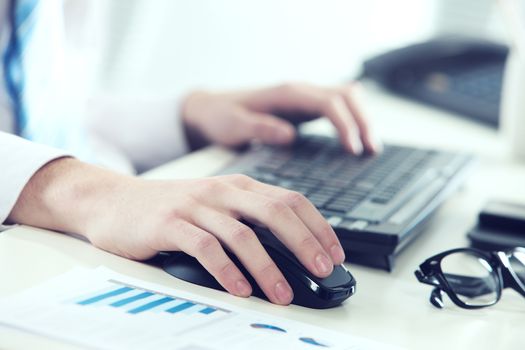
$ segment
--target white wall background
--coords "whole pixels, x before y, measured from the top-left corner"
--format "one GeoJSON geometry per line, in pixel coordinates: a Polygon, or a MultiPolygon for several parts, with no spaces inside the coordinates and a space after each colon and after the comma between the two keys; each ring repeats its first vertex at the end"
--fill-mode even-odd
{"type": "MultiPolygon", "coordinates": [[[[96,37],[100,55],[97,80],[99,87],[126,93],[172,93],[197,87],[216,88],[232,88],[275,83],[287,80],[303,80],[325,84],[345,81],[357,73],[364,58],[391,48],[427,38],[440,30],[465,21],[451,21],[451,10],[467,13],[483,10],[491,0],[228,0],[83,0],[90,5],[85,8],[88,32],[96,37]]],[[[475,15],[470,21],[475,31],[481,17],[475,15]]]]}

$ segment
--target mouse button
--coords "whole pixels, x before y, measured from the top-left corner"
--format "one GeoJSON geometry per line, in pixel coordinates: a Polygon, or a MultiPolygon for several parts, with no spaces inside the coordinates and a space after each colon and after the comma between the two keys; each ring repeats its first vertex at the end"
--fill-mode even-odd
{"type": "Polygon", "coordinates": [[[290,265],[294,265],[296,269],[300,269],[302,271],[306,274],[310,276],[311,274],[304,266],[295,256],[290,250],[283,245],[279,247],[275,247],[275,246],[263,243],[263,246],[269,255],[279,268],[285,268],[290,269],[290,265]]]}
{"type": "Polygon", "coordinates": [[[266,229],[262,228],[255,228],[254,231],[261,243],[267,251],[270,256],[275,255],[276,259],[282,260],[283,262],[292,263],[298,266],[302,269],[306,271],[303,265],[291,251],[270,231],[266,229]]]}
{"type": "Polygon", "coordinates": [[[343,265],[334,266],[333,272],[328,276],[319,280],[319,283],[328,288],[334,288],[350,286],[355,284],[355,280],[350,272],[343,265]]]}
{"type": "Polygon", "coordinates": [[[348,289],[356,283],[349,271],[343,266],[334,266],[333,272],[328,276],[324,278],[317,277],[306,268],[297,258],[272,232],[265,228],[255,227],[254,230],[269,255],[279,268],[288,280],[292,276],[297,278],[303,286],[316,293],[321,293],[321,290],[326,290],[330,289],[332,294],[337,289],[348,289]]]}

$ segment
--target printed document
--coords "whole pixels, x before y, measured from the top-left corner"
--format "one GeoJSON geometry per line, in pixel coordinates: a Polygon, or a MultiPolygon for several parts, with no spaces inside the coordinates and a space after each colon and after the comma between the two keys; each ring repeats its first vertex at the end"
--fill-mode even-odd
{"type": "Polygon", "coordinates": [[[344,350],[389,349],[394,348],[365,339],[331,331],[310,325],[283,319],[222,303],[196,295],[149,283],[120,274],[100,266],[96,269],[75,269],[19,294],[0,300],[0,324],[5,325],[95,349],[165,349],[186,350],[251,349],[337,349],[344,350]]]}

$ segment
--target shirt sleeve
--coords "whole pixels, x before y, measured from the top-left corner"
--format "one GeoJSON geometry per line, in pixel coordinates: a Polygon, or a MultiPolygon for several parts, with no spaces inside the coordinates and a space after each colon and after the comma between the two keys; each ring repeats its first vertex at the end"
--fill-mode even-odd
{"type": "Polygon", "coordinates": [[[0,132],[0,158],[2,161],[0,173],[0,229],[10,213],[24,188],[31,178],[42,166],[55,159],[67,156],[70,156],[63,151],[28,141],[21,138],[4,132],[0,132]]]}
{"type": "Polygon", "coordinates": [[[180,98],[139,98],[108,96],[98,96],[90,99],[88,104],[86,120],[88,130],[92,137],[102,140],[119,150],[131,161],[138,172],[147,170],[183,155],[189,151],[183,124],[179,111],[180,98]]]}

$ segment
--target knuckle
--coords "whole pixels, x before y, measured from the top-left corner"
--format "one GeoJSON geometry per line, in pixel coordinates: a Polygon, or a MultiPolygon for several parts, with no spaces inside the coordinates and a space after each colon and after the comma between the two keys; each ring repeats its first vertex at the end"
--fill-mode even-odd
{"type": "Polygon", "coordinates": [[[303,206],[307,203],[307,201],[306,197],[302,194],[298,192],[294,191],[290,191],[285,194],[284,194],[283,198],[284,202],[288,204],[289,207],[293,208],[297,208],[303,206]]]}
{"type": "Polygon", "coordinates": [[[217,193],[221,191],[223,189],[224,185],[218,178],[209,178],[204,181],[203,181],[199,187],[200,187],[200,191],[206,194],[213,193],[217,193]]]}
{"type": "Polygon", "coordinates": [[[242,174],[232,174],[234,175],[229,175],[229,178],[231,182],[242,188],[245,187],[249,186],[254,180],[250,177],[246,175],[242,174]]]}
{"type": "Polygon", "coordinates": [[[196,201],[190,197],[186,197],[183,202],[186,204],[184,206],[176,205],[176,204],[166,209],[164,216],[164,220],[161,224],[180,225],[180,219],[187,217],[188,214],[187,209],[188,208],[194,207],[196,201]]]}
{"type": "Polygon", "coordinates": [[[302,239],[300,243],[300,246],[305,249],[315,247],[317,247],[317,241],[312,235],[308,235],[308,236],[302,239]]]}
{"type": "Polygon", "coordinates": [[[256,237],[254,233],[248,226],[241,224],[239,224],[232,228],[231,233],[231,237],[232,241],[236,243],[249,241],[255,238],[256,237]]]}
{"type": "Polygon", "coordinates": [[[237,269],[235,265],[230,261],[225,262],[222,266],[218,268],[217,274],[219,278],[225,278],[233,276],[237,273],[237,269]]]}
{"type": "Polygon", "coordinates": [[[332,243],[338,243],[337,240],[337,239],[332,228],[329,224],[325,222],[322,226],[320,230],[320,236],[325,238],[329,238],[335,242],[332,243]]]}
{"type": "Polygon", "coordinates": [[[284,212],[288,207],[285,203],[279,200],[275,200],[271,199],[273,200],[269,200],[264,203],[264,208],[265,206],[266,210],[271,216],[278,215],[284,212]]]}
{"type": "Polygon", "coordinates": [[[258,272],[261,275],[259,276],[264,276],[265,278],[273,276],[275,276],[278,269],[274,262],[270,260],[261,267],[258,272]]]}
{"type": "Polygon", "coordinates": [[[211,235],[207,234],[208,235],[202,235],[196,238],[194,243],[195,247],[195,250],[197,254],[206,255],[210,252],[216,249],[220,248],[220,244],[216,238],[211,235]]]}

